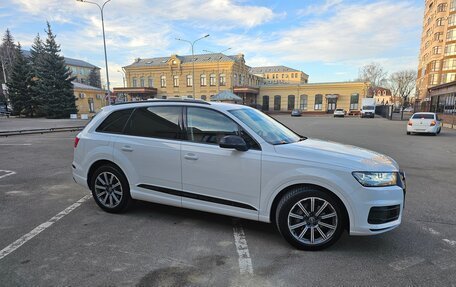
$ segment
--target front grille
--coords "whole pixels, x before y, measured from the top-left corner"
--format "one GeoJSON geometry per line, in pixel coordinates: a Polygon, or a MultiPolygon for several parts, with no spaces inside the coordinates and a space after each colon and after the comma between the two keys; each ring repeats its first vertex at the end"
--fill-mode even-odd
{"type": "Polygon", "coordinates": [[[400,212],[400,205],[393,205],[395,206],[373,207],[371,208],[368,217],[368,223],[371,224],[381,224],[397,220],[399,218],[400,212]]]}

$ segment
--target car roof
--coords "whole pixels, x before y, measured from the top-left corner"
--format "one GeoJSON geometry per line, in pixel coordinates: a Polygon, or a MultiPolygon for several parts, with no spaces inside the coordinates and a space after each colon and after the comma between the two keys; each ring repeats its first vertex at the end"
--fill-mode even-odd
{"type": "Polygon", "coordinates": [[[182,105],[189,106],[212,107],[217,110],[222,110],[226,111],[236,109],[244,108],[249,109],[254,109],[244,105],[228,103],[216,102],[209,102],[201,100],[187,99],[153,99],[155,100],[140,101],[121,103],[116,104],[104,107],[103,110],[108,111],[121,110],[123,109],[140,107],[155,106],[171,105],[182,106],[182,105]]]}

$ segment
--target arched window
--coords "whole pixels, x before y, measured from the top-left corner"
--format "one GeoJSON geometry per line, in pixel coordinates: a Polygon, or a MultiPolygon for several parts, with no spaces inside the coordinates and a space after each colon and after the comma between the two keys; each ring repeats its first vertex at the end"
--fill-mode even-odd
{"type": "Polygon", "coordinates": [[[322,100],[323,96],[321,94],[317,94],[316,93],[315,98],[314,110],[322,110],[322,100]]]}
{"type": "Polygon", "coordinates": [[[187,75],[186,77],[187,83],[187,87],[192,87],[193,85],[193,79],[192,75],[187,75]]]}
{"type": "Polygon", "coordinates": [[[205,74],[201,74],[200,77],[200,85],[203,86],[207,86],[207,81],[206,76],[205,74]]]}
{"type": "Polygon", "coordinates": [[[226,84],[226,75],[224,74],[220,74],[219,77],[219,85],[221,86],[225,86],[226,84]]]}
{"type": "Polygon", "coordinates": [[[145,86],[145,82],[144,77],[141,77],[140,80],[140,87],[144,87],[145,86]]]}
{"type": "Polygon", "coordinates": [[[302,95],[300,95],[300,102],[299,109],[303,110],[307,110],[307,108],[308,96],[304,94],[302,95]]]}
{"type": "Polygon", "coordinates": [[[276,95],[275,97],[274,95],[274,110],[276,111],[280,111],[281,107],[281,97],[280,95],[276,95]]]}
{"type": "Polygon", "coordinates": [[[265,95],[264,97],[263,95],[262,111],[269,111],[269,96],[265,95]]]}
{"type": "Polygon", "coordinates": [[[293,110],[295,106],[295,96],[293,95],[289,95],[288,98],[288,102],[287,109],[289,110],[293,110]]]}
{"type": "Polygon", "coordinates": [[[137,87],[137,78],[133,77],[132,79],[132,83],[133,87],[137,87]]]}
{"type": "Polygon", "coordinates": [[[210,86],[216,86],[216,75],[214,74],[210,74],[210,86]]]}
{"type": "Polygon", "coordinates": [[[153,87],[153,81],[152,77],[148,77],[148,87],[153,87]]]}
{"type": "Polygon", "coordinates": [[[162,75],[160,78],[160,84],[162,88],[165,87],[166,87],[166,76],[162,75]]]}
{"type": "Polygon", "coordinates": [[[175,87],[179,87],[179,77],[180,76],[176,75],[174,76],[173,77],[173,86],[175,87]]]}

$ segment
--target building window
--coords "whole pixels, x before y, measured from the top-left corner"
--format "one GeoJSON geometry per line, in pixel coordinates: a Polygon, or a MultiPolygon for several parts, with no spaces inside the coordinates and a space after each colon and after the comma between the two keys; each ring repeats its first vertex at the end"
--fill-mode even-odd
{"type": "Polygon", "coordinates": [[[133,87],[137,87],[137,79],[135,78],[134,77],[132,81],[133,87]]]}
{"type": "Polygon", "coordinates": [[[220,74],[219,78],[219,82],[220,86],[225,86],[226,84],[226,75],[224,74],[220,74]]]}
{"type": "Polygon", "coordinates": [[[437,60],[435,60],[431,62],[431,71],[439,71],[441,67],[441,62],[437,60]]]}
{"type": "MultiPolygon", "coordinates": [[[[442,84],[454,81],[456,80],[456,73],[445,73],[447,74],[442,74],[441,77],[441,81],[440,83],[442,84]]],[[[436,74],[435,76],[437,76],[436,74]]]]}
{"type": "Polygon", "coordinates": [[[444,25],[443,22],[443,18],[441,17],[442,18],[438,18],[436,21],[436,25],[439,26],[443,26],[444,25]]]}
{"type": "Polygon", "coordinates": [[[436,55],[441,54],[442,49],[443,48],[439,46],[435,46],[434,48],[433,46],[433,54],[436,55]]]}
{"type": "Polygon", "coordinates": [[[173,86],[175,87],[179,87],[179,77],[180,76],[176,75],[174,76],[173,77],[173,86]]]}
{"type": "Polygon", "coordinates": [[[162,88],[166,87],[166,75],[165,77],[164,75],[160,77],[160,84],[162,88]]]}
{"type": "Polygon", "coordinates": [[[449,44],[445,46],[445,56],[452,55],[456,55],[456,44],[452,43],[454,44],[449,44]]]}
{"type": "Polygon", "coordinates": [[[210,74],[210,86],[216,86],[216,75],[214,74],[210,74]]]}
{"type": "Polygon", "coordinates": [[[141,77],[140,80],[140,87],[144,87],[145,85],[144,77],[141,77]]]}
{"type": "Polygon", "coordinates": [[[315,94],[315,99],[314,110],[322,110],[322,103],[323,95],[319,94],[317,94],[316,96],[315,94]]]}
{"type": "Polygon", "coordinates": [[[447,4],[446,3],[442,3],[438,5],[437,8],[437,12],[445,12],[447,7],[447,4]]]}
{"type": "Polygon", "coordinates": [[[307,108],[308,96],[306,95],[300,95],[300,103],[299,108],[302,110],[307,110],[307,108]]]}
{"type": "Polygon", "coordinates": [[[206,95],[202,95],[201,98],[201,100],[206,100],[207,99],[206,95]]]}
{"type": "Polygon", "coordinates": [[[88,98],[88,102],[89,110],[90,113],[94,113],[94,111],[95,113],[94,102],[93,98],[88,98]]]}
{"type": "Polygon", "coordinates": [[[453,26],[455,25],[456,15],[456,14],[452,14],[448,17],[447,21],[448,19],[448,26],[453,26]]]}
{"type": "Polygon", "coordinates": [[[193,85],[193,79],[192,75],[187,75],[186,79],[187,83],[187,87],[192,87],[193,85]]]}
{"type": "Polygon", "coordinates": [[[456,0],[451,0],[450,3],[450,11],[456,11],[456,0]]]}
{"type": "Polygon", "coordinates": [[[456,40],[456,29],[451,29],[447,31],[447,41],[449,41],[456,40]]]}
{"type": "Polygon", "coordinates": [[[265,95],[267,96],[263,96],[262,111],[269,111],[269,96],[265,95]]]}
{"type": "Polygon", "coordinates": [[[352,94],[350,100],[350,110],[357,110],[358,108],[359,98],[359,94],[355,93],[357,94],[352,94]]]}
{"type": "Polygon", "coordinates": [[[152,77],[148,77],[148,87],[153,87],[153,81],[152,77]]]}
{"type": "Polygon", "coordinates": [[[205,74],[201,74],[200,79],[200,85],[203,86],[207,86],[207,81],[206,76],[205,74]]]}
{"type": "Polygon", "coordinates": [[[438,83],[438,74],[430,74],[429,79],[429,85],[437,85],[438,83]]]}
{"type": "Polygon", "coordinates": [[[445,59],[443,62],[443,69],[441,70],[455,70],[456,68],[456,59],[452,58],[448,59],[445,59]]]}
{"type": "Polygon", "coordinates": [[[165,96],[160,97],[163,99],[167,99],[167,96],[163,95],[165,96]]]}
{"type": "Polygon", "coordinates": [[[432,32],[430,28],[426,31],[426,36],[430,36],[432,32]]]}
{"type": "Polygon", "coordinates": [[[443,34],[442,32],[438,32],[434,34],[434,40],[438,41],[442,41],[443,39],[443,34]]]}
{"type": "Polygon", "coordinates": [[[280,95],[276,95],[275,97],[274,95],[274,110],[276,111],[280,111],[281,107],[281,97],[280,95]]]}
{"type": "Polygon", "coordinates": [[[295,106],[295,96],[293,95],[289,95],[288,98],[288,102],[287,109],[289,110],[293,110],[295,106]]]}

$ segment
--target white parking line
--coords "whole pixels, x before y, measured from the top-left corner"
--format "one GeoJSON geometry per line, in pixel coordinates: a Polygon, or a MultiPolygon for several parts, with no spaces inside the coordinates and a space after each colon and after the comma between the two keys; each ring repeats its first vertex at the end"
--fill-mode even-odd
{"type": "Polygon", "coordinates": [[[447,239],[442,239],[444,242],[452,246],[456,246],[456,241],[447,239]]]}
{"type": "Polygon", "coordinates": [[[33,145],[29,143],[27,144],[0,144],[0,146],[29,146],[33,145]]]}
{"type": "Polygon", "coordinates": [[[90,195],[86,195],[76,202],[57,214],[47,221],[41,224],[28,233],[24,235],[17,240],[6,247],[0,251],[0,260],[8,255],[13,252],[27,242],[62,218],[78,207],[84,202],[92,196],[90,195]]]}
{"type": "Polygon", "coordinates": [[[252,261],[251,260],[249,251],[244,231],[242,227],[237,221],[234,221],[234,225],[233,227],[235,243],[236,248],[239,258],[239,267],[241,275],[247,274],[252,275],[253,273],[252,261]]]}
{"type": "Polygon", "coordinates": [[[2,175],[0,175],[0,179],[8,176],[16,174],[16,172],[7,170],[0,170],[0,173],[6,173],[2,175]]]}

